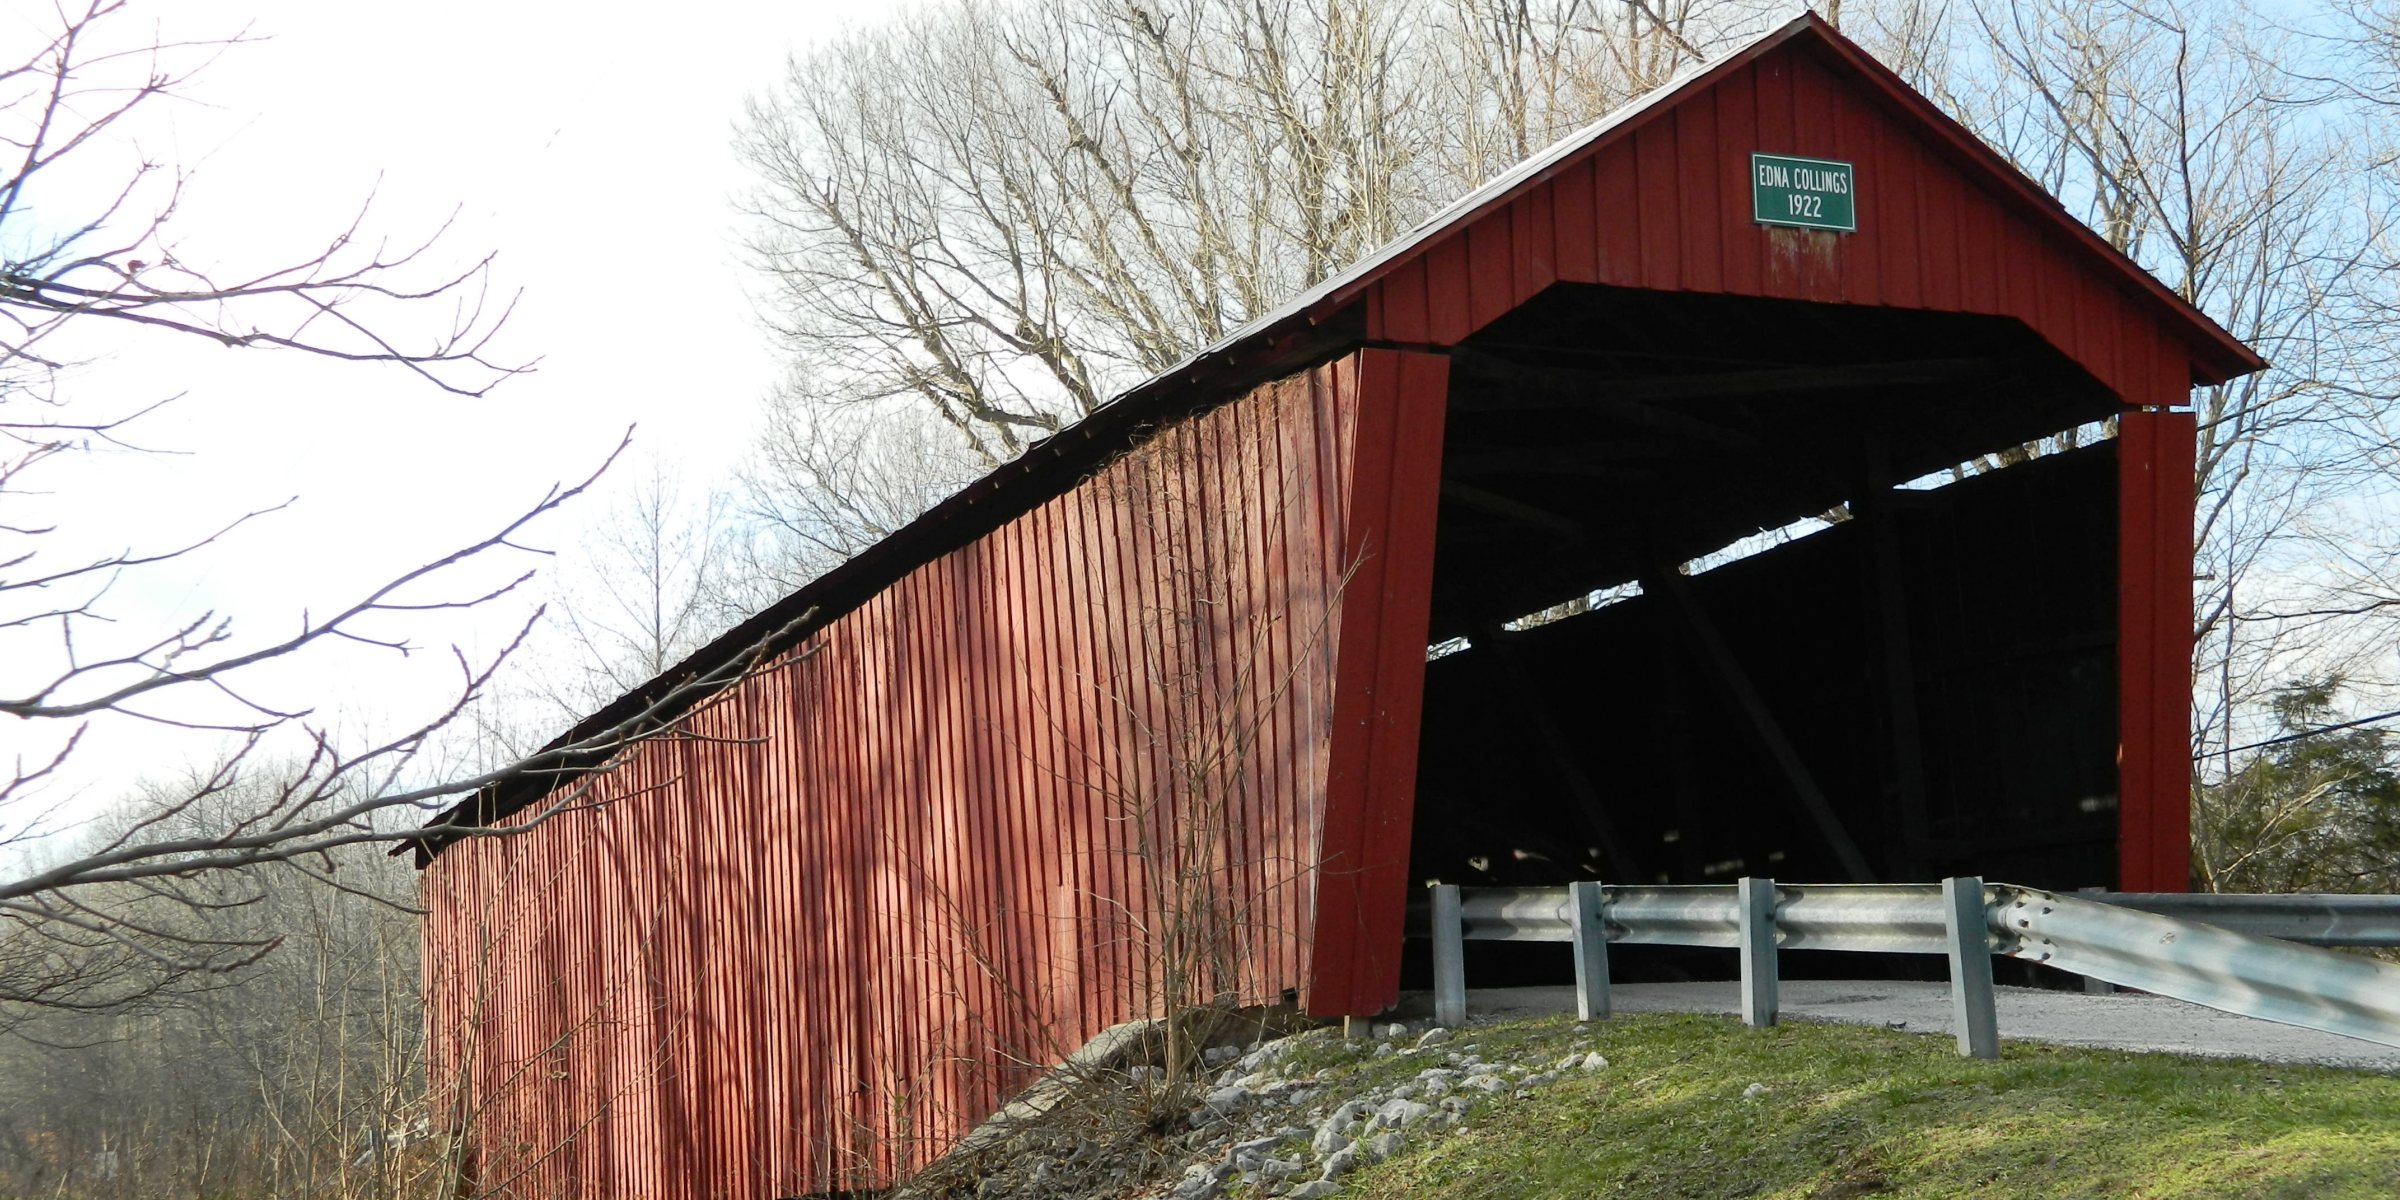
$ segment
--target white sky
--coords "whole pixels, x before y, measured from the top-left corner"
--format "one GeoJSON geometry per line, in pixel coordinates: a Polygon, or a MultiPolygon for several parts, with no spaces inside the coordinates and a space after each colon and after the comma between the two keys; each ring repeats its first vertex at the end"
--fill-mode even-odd
{"type": "MultiPolygon", "coordinates": [[[[248,262],[333,235],[372,191],[372,228],[405,242],[459,213],[442,246],[451,262],[498,251],[497,283],[524,291],[499,355],[541,365],[480,401],[446,395],[395,369],[347,367],[117,330],[72,382],[78,397],[186,396],[145,428],[145,440],[191,453],[84,461],[47,477],[77,542],[50,550],[60,559],[193,536],[244,510],[298,496],[298,505],[114,598],[127,623],[211,610],[237,615],[236,632],[262,638],[388,574],[491,531],[557,481],[581,478],[638,422],[637,448],[664,457],[695,483],[721,476],[739,454],[775,363],[747,300],[730,199],[745,183],[728,145],[743,98],[776,82],[788,51],[887,5],[729,2],[676,5],[430,1],[374,5],[295,0],[172,0],[121,21],[176,38],[248,33],[265,40],[229,50],[186,90],[192,100],[137,128],[143,152],[193,172],[177,222],[191,257],[248,262]]],[[[454,637],[490,647],[524,618],[524,606],[496,608],[467,627],[426,623],[412,631],[435,655],[325,654],[308,670],[263,680],[271,702],[361,713],[429,704],[447,680],[429,668],[454,637]]],[[[89,805],[146,770],[170,768],[193,753],[192,743],[142,728],[106,732],[73,784],[89,805]]],[[[0,726],[0,757],[33,756],[54,746],[59,730],[0,726]]],[[[44,4],[0,16],[0,48],[13,49],[44,4]]],[[[571,549],[579,531],[555,522],[536,543],[571,549]]]]}

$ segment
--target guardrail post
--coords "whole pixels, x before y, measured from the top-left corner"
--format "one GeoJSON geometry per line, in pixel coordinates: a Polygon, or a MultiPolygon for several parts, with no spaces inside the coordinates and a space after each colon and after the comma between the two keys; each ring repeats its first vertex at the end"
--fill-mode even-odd
{"type": "Polygon", "coordinates": [[[1943,912],[1947,938],[1954,1033],[1961,1056],[1993,1060],[2000,1056],[1988,925],[1981,877],[1953,877],[1943,880],[1943,912]]]}
{"type": "Polygon", "coordinates": [[[1455,885],[1437,884],[1432,889],[1432,930],[1436,1023],[1454,1029],[1464,1024],[1467,1013],[1463,958],[1464,925],[1460,888],[1455,885]]]}
{"type": "MultiPolygon", "coordinates": [[[[2088,994],[2114,994],[2118,988],[2106,981],[2088,975],[2083,977],[2083,990],[2088,994]]],[[[2106,894],[2110,889],[2098,886],[2078,888],[2079,895],[2097,898],[2106,894]]]]}
{"type": "Polygon", "coordinates": [[[1758,1029],[1776,1025],[1778,1013],[1778,986],[1775,915],[1777,896],[1772,878],[1742,877],[1738,883],[1740,962],[1744,1024],[1758,1029]]]}
{"type": "Polygon", "coordinates": [[[1568,892],[1573,938],[1577,993],[1577,1020],[1607,1019],[1610,1015],[1609,974],[1606,931],[1603,908],[1605,895],[1603,884],[1596,882],[1570,882],[1568,892]]]}

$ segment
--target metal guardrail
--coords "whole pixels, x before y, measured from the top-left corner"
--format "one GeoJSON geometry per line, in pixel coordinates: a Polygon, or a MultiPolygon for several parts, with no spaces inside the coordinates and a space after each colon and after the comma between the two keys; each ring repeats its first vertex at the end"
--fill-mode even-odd
{"type": "Polygon", "coordinates": [[[1437,1020],[1455,1025],[1465,1019],[1464,940],[1567,942],[1575,946],[1579,1019],[1608,1015],[1607,947],[1611,942],[1731,948],[1740,952],[1744,1023],[1772,1026],[1777,1012],[1776,951],[1788,949],[1883,953],[1941,953],[1949,958],[1955,1028],[1961,1053],[1991,1059],[1999,1052],[1990,956],[2000,953],[2225,1011],[2400,1046],[2400,967],[2316,947],[2400,945],[2400,896],[2262,896],[2087,893],[2077,897],[1961,876],[1935,884],[1795,885],[1748,877],[1731,886],[1609,886],[1586,882],[1542,889],[1434,887],[1428,921],[1434,947],[1437,1020]]]}
{"type": "Polygon", "coordinates": [[[2323,894],[2281,895],[2078,892],[2077,898],[2190,921],[2196,921],[2239,932],[2311,945],[2385,948],[2400,947],[2400,896],[2323,894]]]}

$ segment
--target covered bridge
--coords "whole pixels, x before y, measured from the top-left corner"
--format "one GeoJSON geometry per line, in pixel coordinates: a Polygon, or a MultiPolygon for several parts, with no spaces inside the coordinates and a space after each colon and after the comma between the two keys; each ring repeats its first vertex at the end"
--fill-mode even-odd
{"type": "MultiPolygon", "coordinates": [[[[1094,1031],[1174,1000],[1293,998],[1311,1014],[1375,1014],[1396,998],[1409,890],[1429,877],[1703,882],[1743,873],[1831,881],[1981,872],[2036,884],[2178,890],[2186,877],[2193,388],[2259,369],[2258,357],[2118,253],[1896,77],[1812,15],[1767,34],[1558,144],[1342,274],[1040,445],[579,727],[601,730],[783,630],[771,662],[690,706],[687,730],[620,753],[582,802],[517,838],[465,838],[436,824],[421,840],[433,1076],[461,1106],[484,1182],[527,1195],[768,1197],[880,1185],[925,1161],[1094,1031]],[[1595,593],[1610,601],[1548,624],[1518,618],[1595,593]],[[1828,513],[1811,536],[1761,536],[1828,513]]],[[[481,796],[445,821],[506,823],[543,810],[558,780],[536,778],[481,796]]]]}

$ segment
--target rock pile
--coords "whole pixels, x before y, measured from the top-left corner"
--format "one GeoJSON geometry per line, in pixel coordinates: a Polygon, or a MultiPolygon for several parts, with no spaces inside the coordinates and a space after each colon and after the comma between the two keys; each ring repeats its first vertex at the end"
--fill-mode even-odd
{"type": "Polygon", "coordinates": [[[1356,1069],[1339,1064],[1304,1072],[1286,1070],[1297,1049],[1331,1039],[1329,1030],[1270,1042],[1236,1058],[1227,1055],[1202,1102],[1189,1110],[1190,1131],[1177,1138],[1196,1158],[1161,1194],[1169,1200],[1213,1200],[1229,1191],[1302,1200],[1338,1195],[1342,1177],[1357,1167],[1390,1157],[1410,1139],[1434,1136],[1464,1120],[1475,1107],[1498,1097],[1525,1097],[1567,1073],[1597,1071],[1608,1065],[1600,1053],[1580,1051],[1548,1065],[1486,1058],[1475,1042],[1458,1043],[1453,1031],[1435,1026],[1410,1039],[1406,1025],[1378,1027],[1375,1041],[1330,1041],[1336,1053],[1368,1059],[1403,1057],[1425,1065],[1398,1080],[1353,1093],[1343,1083],[1356,1069]]]}
{"type": "Polygon", "coordinates": [[[1606,1069],[1608,1060],[1587,1048],[1558,1059],[1555,1042],[1539,1062],[1527,1051],[1486,1050],[1469,1032],[1391,1024],[1376,1027],[1368,1039],[1345,1039],[1321,1028],[1248,1047],[1218,1047],[1204,1052],[1202,1079],[1176,1084],[1154,1065],[1121,1062],[1058,1074],[990,1122],[926,1174],[891,1193],[891,1200],[1236,1200],[1248,1197],[1320,1198],[1340,1195],[1346,1175],[1454,1127],[1483,1105],[1529,1096],[1565,1076],[1606,1069]]]}

